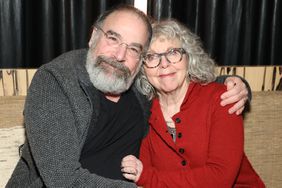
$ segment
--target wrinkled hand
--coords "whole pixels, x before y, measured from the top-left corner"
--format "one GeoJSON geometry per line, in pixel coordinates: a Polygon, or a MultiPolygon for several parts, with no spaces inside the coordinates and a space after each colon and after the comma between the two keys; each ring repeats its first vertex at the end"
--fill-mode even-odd
{"type": "Polygon", "coordinates": [[[245,84],[240,78],[231,76],[233,77],[227,77],[224,84],[227,86],[227,91],[222,94],[221,97],[222,100],[220,104],[223,106],[227,105],[228,104],[235,103],[234,106],[229,109],[228,112],[231,114],[235,112],[238,115],[242,113],[245,107],[245,104],[248,99],[248,91],[245,84]]]}
{"type": "Polygon", "coordinates": [[[143,165],[141,161],[134,156],[133,155],[129,155],[125,157],[124,157],[121,162],[121,170],[123,174],[123,175],[126,179],[131,180],[135,182],[137,182],[139,179],[143,169],[143,165]]]}

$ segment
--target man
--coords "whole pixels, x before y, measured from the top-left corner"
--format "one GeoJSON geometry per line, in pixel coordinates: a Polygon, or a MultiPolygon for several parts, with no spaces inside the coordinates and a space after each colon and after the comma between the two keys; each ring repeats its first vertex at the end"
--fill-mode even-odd
{"type": "MultiPolygon", "coordinates": [[[[135,184],[123,180],[120,168],[121,159],[126,155],[131,154],[138,156],[140,143],[146,132],[150,105],[144,96],[138,93],[134,87],[130,87],[141,65],[140,61],[140,54],[148,47],[151,36],[151,28],[149,20],[143,13],[130,6],[121,6],[102,15],[95,25],[89,44],[89,50],[79,50],[67,53],[38,69],[34,77],[26,99],[25,110],[25,125],[27,139],[22,149],[21,157],[6,187],[116,187],[136,187],[135,184]]],[[[240,80],[235,87],[230,86],[230,91],[225,95],[239,97],[241,102],[246,98],[246,90],[240,80]]],[[[240,105],[234,109],[241,111],[244,105],[240,105]]]]}

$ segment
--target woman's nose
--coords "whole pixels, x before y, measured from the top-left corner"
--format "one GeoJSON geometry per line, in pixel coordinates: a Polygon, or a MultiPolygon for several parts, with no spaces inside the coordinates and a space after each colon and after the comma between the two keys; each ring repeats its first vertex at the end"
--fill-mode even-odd
{"type": "Polygon", "coordinates": [[[161,67],[163,68],[167,68],[168,67],[170,63],[164,55],[163,54],[160,58],[161,63],[160,64],[161,67]]]}

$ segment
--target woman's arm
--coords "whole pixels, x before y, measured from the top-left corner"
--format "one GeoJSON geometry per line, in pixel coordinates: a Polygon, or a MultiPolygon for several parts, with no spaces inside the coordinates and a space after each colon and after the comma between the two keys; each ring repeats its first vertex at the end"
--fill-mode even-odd
{"type": "MultiPolygon", "coordinates": [[[[134,174],[130,176],[130,179],[145,187],[213,187],[231,187],[239,170],[241,160],[243,153],[243,126],[242,117],[234,114],[228,114],[229,105],[223,107],[219,105],[220,97],[219,93],[217,99],[213,103],[213,110],[210,115],[210,126],[209,124],[210,131],[208,136],[209,138],[209,145],[207,153],[207,157],[205,165],[195,168],[189,168],[185,170],[161,171],[156,169],[150,162],[150,144],[155,144],[148,141],[150,134],[145,138],[141,146],[140,157],[143,163],[143,169],[142,173],[138,170],[134,172],[134,174]],[[135,173],[140,173],[140,175],[135,176],[135,173]]],[[[139,160],[135,158],[131,162],[132,167],[137,167],[139,163],[134,161],[139,160]]],[[[129,163],[125,164],[130,166],[129,163]]],[[[200,144],[199,142],[194,144],[200,144]]]]}

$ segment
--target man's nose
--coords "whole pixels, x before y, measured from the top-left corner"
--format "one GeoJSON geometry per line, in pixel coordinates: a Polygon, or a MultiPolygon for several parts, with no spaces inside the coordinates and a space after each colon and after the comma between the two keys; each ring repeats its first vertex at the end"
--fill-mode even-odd
{"type": "Polygon", "coordinates": [[[115,53],[116,59],[119,61],[121,61],[125,60],[126,55],[127,51],[127,45],[125,44],[121,44],[117,47],[116,51],[116,55],[115,53]]]}

